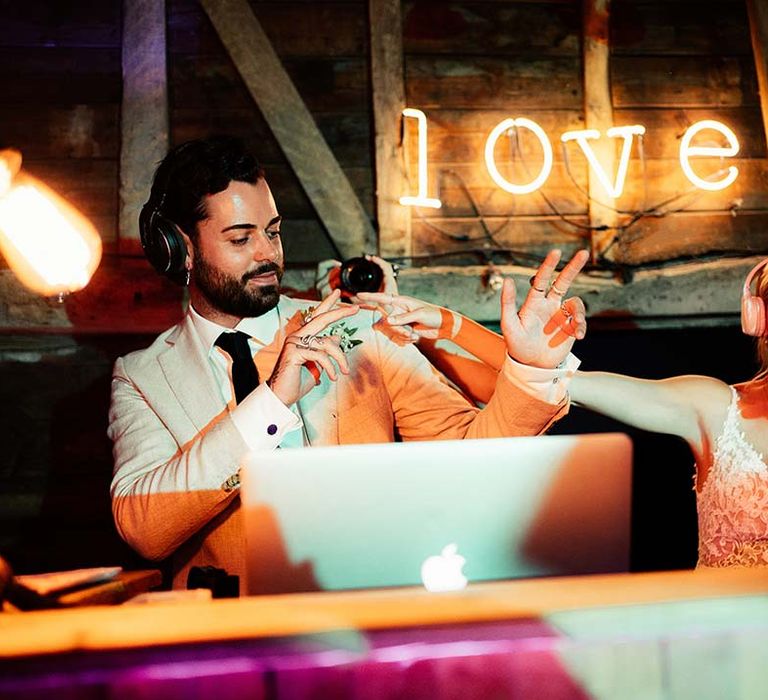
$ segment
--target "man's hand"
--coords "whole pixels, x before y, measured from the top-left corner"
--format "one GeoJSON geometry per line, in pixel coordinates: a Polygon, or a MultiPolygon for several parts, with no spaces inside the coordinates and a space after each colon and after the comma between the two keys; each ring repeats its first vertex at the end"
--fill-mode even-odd
{"type": "Polygon", "coordinates": [[[531,281],[531,288],[519,311],[515,308],[515,283],[509,279],[504,280],[501,298],[501,327],[509,355],[515,360],[523,364],[549,369],[557,367],[567,356],[576,339],[582,339],[586,332],[586,317],[584,303],[577,297],[564,299],[571,284],[588,260],[588,250],[578,251],[559,274],[550,287],[550,280],[562,255],[558,249],[549,252],[531,281]]]}
{"type": "Polygon", "coordinates": [[[294,333],[286,337],[274,369],[267,383],[275,395],[287,406],[291,406],[309,391],[316,383],[302,382],[302,367],[310,361],[326,373],[331,380],[335,381],[338,376],[335,363],[342,374],[349,374],[348,360],[339,346],[340,340],[338,336],[317,337],[331,325],[358,312],[358,307],[354,305],[346,305],[334,308],[341,294],[336,290],[319,304],[313,312],[310,319],[294,333]]]}

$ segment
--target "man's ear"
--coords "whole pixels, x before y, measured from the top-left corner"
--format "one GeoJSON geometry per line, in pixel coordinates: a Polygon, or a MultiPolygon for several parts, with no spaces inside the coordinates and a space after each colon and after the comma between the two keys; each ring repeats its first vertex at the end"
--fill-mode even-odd
{"type": "Polygon", "coordinates": [[[179,228],[178,230],[184,242],[186,250],[185,268],[188,270],[191,270],[193,266],[194,256],[194,245],[191,238],[183,231],[179,228]]]}

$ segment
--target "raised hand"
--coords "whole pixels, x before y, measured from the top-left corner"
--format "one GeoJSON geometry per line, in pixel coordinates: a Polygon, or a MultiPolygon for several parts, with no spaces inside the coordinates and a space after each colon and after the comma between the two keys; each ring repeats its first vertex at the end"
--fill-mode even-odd
{"type": "Polygon", "coordinates": [[[343,374],[349,374],[349,365],[344,353],[339,346],[341,338],[332,335],[318,336],[333,324],[358,312],[359,308],[355,305],[336,306],[340,296],[339,290],[335,290],[312,311],[311,315],[299,329],[286,337],[273,371],[267,383],[273,392],[286,406],[290,406],[311,390],[315,383],[302,382],[302,367],[308,363],[312,363],[334,381],[338,378],[337,368],[343,374]]]}
{"type": "Polygon", "coordinates": [[[514,282],[508,278],[504,282],[501,298],[501,327],[509,355],[518,362],[536,367],[549,368],[557,367],[567,356],[576,339],[582,339],[586,332],[586,316],[584,304],[578,296],[565,300],[568,289],[589,258],[588,251],[582,250],[576,253],[550,285],[550,280],[561,257],[560,250],[552,250],[548,254],[531,280],[531,288],[519,311],[516,307],[514,282]]]}

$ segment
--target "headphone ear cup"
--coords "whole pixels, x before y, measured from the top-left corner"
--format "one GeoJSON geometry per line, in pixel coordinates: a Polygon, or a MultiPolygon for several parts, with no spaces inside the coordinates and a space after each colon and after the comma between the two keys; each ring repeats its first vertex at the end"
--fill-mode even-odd
{"type": "Polygon", "coordinates": [[[140,214],[139,221],[142,246],[146,257],[155,269],[179,284],[185,284],[187,279],[186,262],[187,248],[179,228],[171,221],[165,217],[155,208],[149,205],[145,205],[140,214]]]}
{"type": "Polygon", "coordinates": [[[765,305],[761,297],[748,294],[742,295],[741,317],[742,331],[747,335],[759,337],[766,334],[766,312],[765,305]]]}

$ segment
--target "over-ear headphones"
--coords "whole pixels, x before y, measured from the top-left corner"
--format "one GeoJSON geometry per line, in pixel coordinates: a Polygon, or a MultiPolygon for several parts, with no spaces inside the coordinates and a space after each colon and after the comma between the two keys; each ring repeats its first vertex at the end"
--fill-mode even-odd
{"type": "Polygon", "coordinates": [[[157,271],[179,284],[186,285],[189,279],[189,273],[186,268],[187,248],[180,230],[177,225],[160,212],[165,199],[164,193],[157,205],[150,199],[141,210],[139,218],[139,224],[141,241],[144,252],[148,260],[157,271]]]}
{"type": "Polygon", "coordinates": [[[768,264],[768,258],[753,268],[747,276],[744,283],[741,304],[741,323],[743,332],[748,335],[760,337],[768,335],[768,324],[766,324],[766,305],[761,296],[752,294],[751,289],[751,283],[756,274],[764,267],[768,264]]]}

